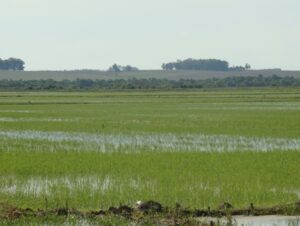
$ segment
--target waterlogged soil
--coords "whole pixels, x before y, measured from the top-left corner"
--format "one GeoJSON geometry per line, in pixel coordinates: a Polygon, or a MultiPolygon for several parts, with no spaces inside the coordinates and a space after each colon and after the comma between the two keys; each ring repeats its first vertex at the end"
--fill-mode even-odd
{"type": "Polygon", "coordinates": [[[139,225],[211,225],[272,225],[275,221],[281,225],[291,222],[293,226],[300,222],[300,201],[285,205],[281,205],[265,208],[259,208],[252,204],[248,208],[236,209],[229,203],[221,203],[217,209],[190,209],[182,207],[178,204],[174,207],[166,207],[155,201],[148,201],[146,202],[140,202],[133,206],[121,205],[117,207],[111,207],[106,210],[88,211],[84,211],[68,208],[67,203],[65,208],[49,209],[39,209],[35,210],[28,208],[18,208],[4,203],[0,203],[0,221],[12,222],[18,220],[47,218],[52,217],[77,219],[82,220],[102,220],[106,218],[120,217],[129,223],[139,225]]]}

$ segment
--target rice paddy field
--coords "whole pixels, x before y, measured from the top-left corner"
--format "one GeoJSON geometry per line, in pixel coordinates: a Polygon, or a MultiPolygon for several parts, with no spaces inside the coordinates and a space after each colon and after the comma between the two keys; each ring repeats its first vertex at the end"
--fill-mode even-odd
{"type": "Polygon", "coordinates": [[[240,89],[232,90],[188,91],[180,92],[41,92],[0,92],[0,202],[7,203],[24,208],[56,208],[67,205],[82,210],[90,210],[125,204],[133,205],[137,200],[155,200],[167,206],[175,206],[176,202],[186,207],[197,208],[217,207],[220,203],[229,202],[235,207],[245,207],[252,203],[258,206],[269,206],[294,202],[300,199],[300,89],[240,89]]]}

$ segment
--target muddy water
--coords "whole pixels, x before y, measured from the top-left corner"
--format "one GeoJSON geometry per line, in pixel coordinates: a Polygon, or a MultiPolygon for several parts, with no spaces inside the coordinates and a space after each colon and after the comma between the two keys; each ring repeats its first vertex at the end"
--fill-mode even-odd
{"type": "Polygon", "coordinates": [[[242,216],[235,216],[234,219],[238,226],[285,226],[300,226],[300,216],[252,216],[248,217],[242,216]]]}

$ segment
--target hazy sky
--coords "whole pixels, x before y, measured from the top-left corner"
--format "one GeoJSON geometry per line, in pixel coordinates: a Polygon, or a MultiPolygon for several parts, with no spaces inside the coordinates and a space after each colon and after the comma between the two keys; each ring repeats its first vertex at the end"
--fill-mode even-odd
{"type": "Polygon", "coordinates": [[[17,57],[25,60],[27,70],[66,69],[79,69],[83,68],[106,69],[113,63],[124,64],[130,64],[145,69],[151,69],[160,68],[161,63],[186,58],[217,58],[227,60],[232,64],[238,65],[248,62],[255,68],[267,68],[280,67],[284,69],[300,69],[300,0],[295,0],[0,0],[0,18],[1,22],[0,37],[0,58],[17,57]]]}

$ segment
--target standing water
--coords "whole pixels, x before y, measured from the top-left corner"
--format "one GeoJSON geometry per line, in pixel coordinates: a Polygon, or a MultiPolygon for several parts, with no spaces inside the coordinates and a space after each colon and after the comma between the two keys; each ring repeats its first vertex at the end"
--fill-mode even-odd
{"type": "Polygon", "coordinates": [[[285,226],[300,226],[300,216],[252,216],[248,217],[242,216],[235,216],[234,219],[238,226],[285,226]]]}

